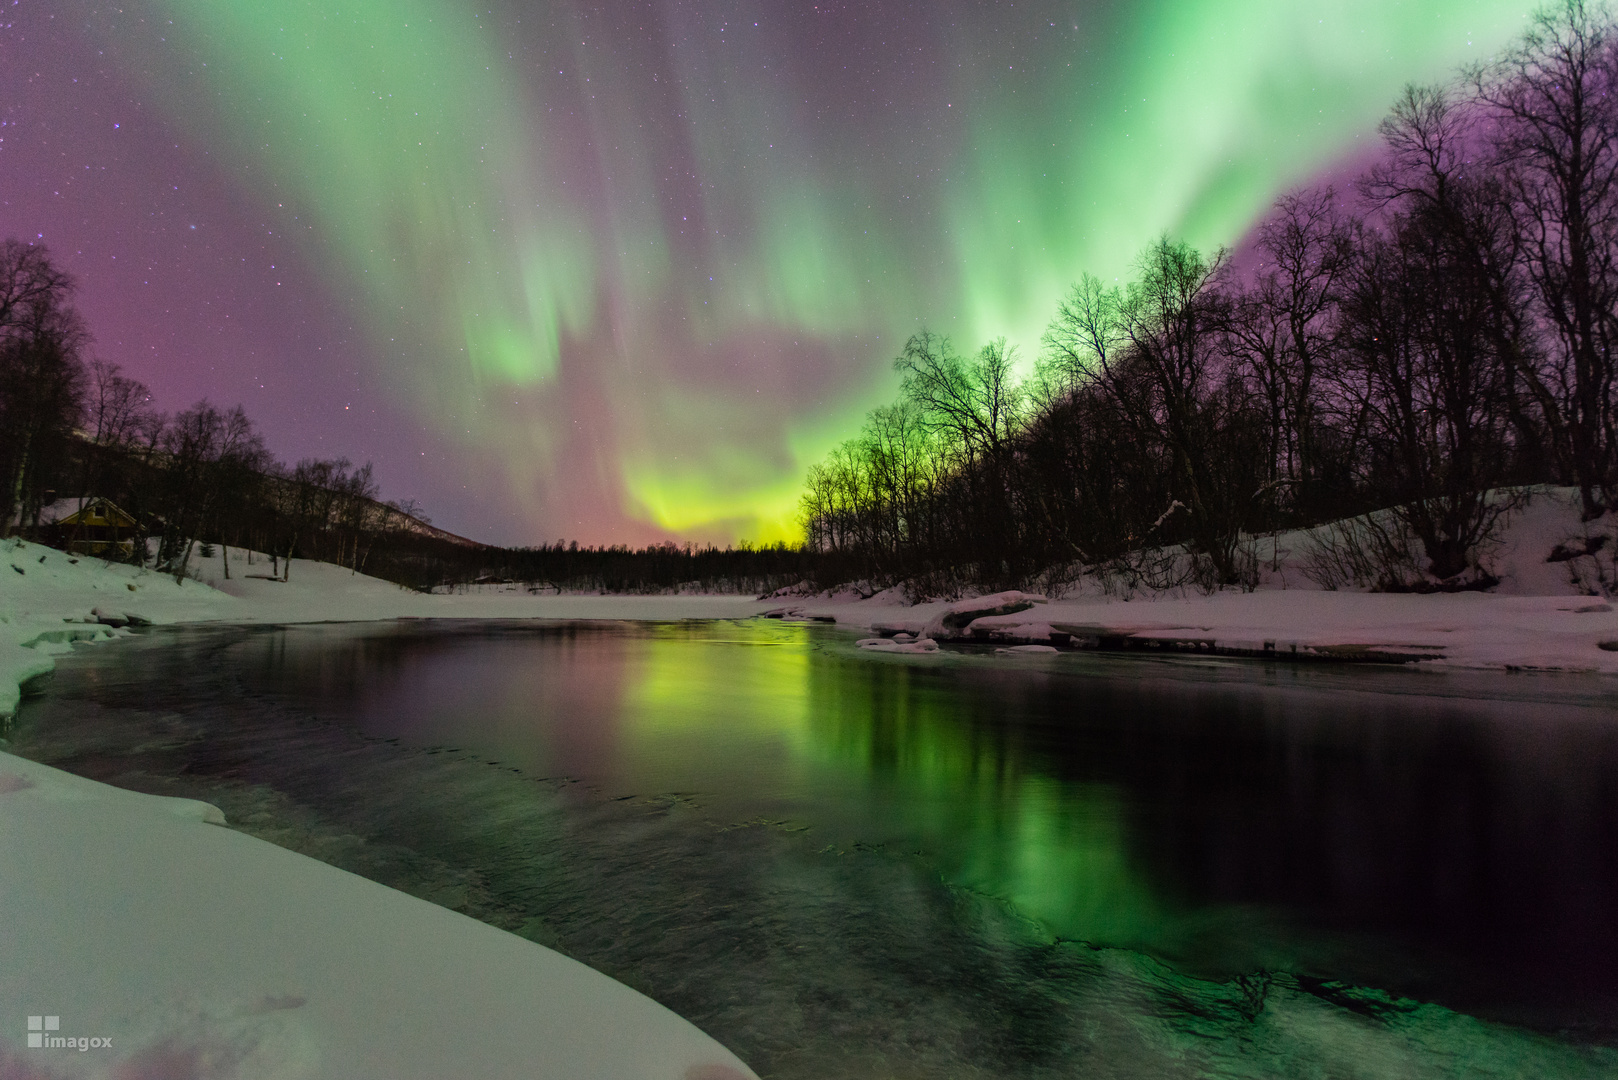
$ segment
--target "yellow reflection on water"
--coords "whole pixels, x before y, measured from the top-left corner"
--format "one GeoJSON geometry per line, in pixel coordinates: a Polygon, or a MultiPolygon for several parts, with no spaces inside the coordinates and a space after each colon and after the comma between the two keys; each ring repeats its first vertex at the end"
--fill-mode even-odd
{"type": "Polygon", "coordinates": [[[1130,853],[1124,801],[1114,785],[1062,779],[1052,774],[1052,763],[1026,751],[1007,717],[996,717],[983,700],[908,666],[863,662],[840,644],[819,644],[799,627],[783,626],[771,636],[713,627],[664,626],[625,654],[622,746],[638,772],[725,745],[730,761],[703,763],[698,770],[715,779],[746,771],[748,783],[771,783],[787,805],[853,800],[850,815],[861,840],[905,854],[917,851],[952,884],[1004,900],[1055,936],[1124,945],[1162,941],[1170,916],[1130,853]]]}

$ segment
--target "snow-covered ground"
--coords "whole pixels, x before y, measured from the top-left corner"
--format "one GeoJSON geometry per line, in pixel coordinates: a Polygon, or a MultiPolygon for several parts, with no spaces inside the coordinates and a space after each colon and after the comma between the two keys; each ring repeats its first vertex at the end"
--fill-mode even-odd
{"type": "MultiPolygon", "coordinates": [[[[0,753],[0,1003],[0,1077],[295,1077],[596,1076],[723,1080],[753,1075],[722,1047],[654,1002],[541,946],[217,825],[217,809],[125,792],[0,753]],[[112,1039],[111,1047],[29,1049],[25,1020],[41,1017],[41,1039],[112,1039]]],[[[1413,657],[1426,664],[1618,674],[1618,615],[1610,601],[1613,538],[1592,554],[1546,561],[1556,548],[1585,550],[1599,533],[1579,525],[1568,492],[1542,491],[1514,517],[1488,564],[1502,583],[1487,594],[1395,595],[1323,590],[1307,573],[1312,536],[1285,533],[1258,545],[1264,572],[1254,592],[1123,594],[1111,582],[1082,578],[1055,600],[1014,592],[910,607],[894,590],[865,599],[852,594],[759,601],[737,596],[555,596],[506,587],[427,596],[328,564],[295,561],[288,582],[271,580],[266,560],[233,550],[229,581],[220,555],[199,562],[192,581],[14,541],[0,542],[0,717],[15,711],[20,685],[78,642],[129,633],[120,623],[282,623],[416,618],[633,619],[741,618],[765,613],[827,619],[870,634],[866,648],[936,656],[938,639],[1001,642],[1009,664],[1059,645],[1164,643],[1214,652],[1349,659],[1413,657]]]]}
{"type": "Polygon", "coordinates": [[[1425,665],[1618,674],[1618,612],[1608,595],[1618,523],[1609,519],[1587,528],[1579,523],[1571,490],[1540,490],[1509,522],[1485,563],[1501,583],[1487,592],[1418,595],[1325,589],[1307,573],[1316,533],[1294,532],[1257,541],[1261,580],[1253,591],[1227,590],[1206,596],[1191,588],[1156,595],[1128,594],[1114,583],[1086,577],[1071,585],[1068,596],[1048,599],[1018,592],[911,606],[894,589],[863,600],[854,595],[776,600],[777,608],[804,617],[826,617],[882,635],[861,644],[883,652],[928,653],[933,641],[961,640],[999,643],[1008,648],[1008,659],[1031,652],[1021,646],[1105,644],[1112,647],[1161,648],[1283,658],[1417,660],[1425,665]],[[1604,531],[1609,536],[1594,553],[1573,558],[1559,557],[1591,545],[1604,531]]]}
{"type": "Polygon", "coordinates": [[[872,638],[866,647],[886,651],[929,652],[928,641],[970,640],[1010,646],[1088,644],[1289,659],[1419,661],[1427,665],[1618,674],[1618,638],[1618,615],[1606,601],[1573,595],[1525,597],[1470,593],[1429,596],[1341,593],[1229,593],[1128,603],[1078,600],[1036,603],[1022,612],[981,617],[954,631],[939,626],[939,617],[952,609],[972,613],[976,604],[1001,597],[876,610],[873,603],[808,602],[794,607],[890,635],[899,632],[902,650],[872,638]]]}
{"type": "Polygon", "coordinates": [[[208,804],[126,792],[0,752],[0,1077],[10,1080],[105,1077],[120,1080],[340,1080],[467,1077],[740,1080],[754,1075],[733,1055],[689,1023],[637,992],[558,953],[461,915],[216,824],[223,816],[208,804]]]}

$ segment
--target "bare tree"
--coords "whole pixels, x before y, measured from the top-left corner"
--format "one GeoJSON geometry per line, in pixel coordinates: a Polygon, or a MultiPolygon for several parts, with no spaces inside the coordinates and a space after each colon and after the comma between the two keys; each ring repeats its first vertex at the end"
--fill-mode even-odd
{"type": "Polygon", "coordinates": [[[1015,349],[1008,347],[1003,337],[984,346],[972,361],[963,360],[947,337],[924,330],[912,335],[893,365],[902,377],[901,396],[917,408],[925,423],[945,436],[968,461],[999,453],[1014,434],[1022,416],[1023,394],[1015,382],[1015,349]]]}
{"type": "Polygon", "coordinates": [[[9,240],[0,245],[0,536],[5,534],[15,513],[20,522],[38,514],[47,467],[54,465],[45,458],[49,448],[70,438],[83,411],[85,374],[81,354],[90,338],[70,303],[73,279],[53,266],[44,248],[9,240]]]}
{"type": "Polygon", "coordinates": [[[920,411],[909,401],[872,410],[860,440],[863,454],[870,464],[871,482],[880,518],[880,546],[886,555],[896,556],[930,534],[926,517],[928,498],[938,480],[938,455],[920,411]]]}
{"type": "Polygon", "coordinates": [[[1493,160],[1510,179],[1513,208],[1540,317],[1550,326],[1555,343],[1548,372],[1518,357],[1519,371],[1543,409],[1559,471],[1580,488],[1586,520],[1618,507],[1618,423],[1614,403],[1615,378],[1618,374],[1618,42],[1609,11],[1581,0],[1562,0],[1534,14],[1524,38],[1496,62],[1471,72],[1473,90],[1494,124],[1493,160]]]}
{"type": "Polygon", "coordinates": [[[1224,491],[1224,471],[1214,464],[1220,458],[1221,398],[1227,354],[1223,333],[1230,320],[1224,288],[1229,256],[1221,250],[1210,260],[1188,246],[1163,237],[1145,251],[1138,265],[1140,276],[1125,288],[1103,288],[1095,278],[1085,277],[1068,296],[1046,334],[1047,365],[1066,372],[1077,385],[1092,387],[1107,397],[1140,444],[1161,446],[1167,455],[1173,495],[1190,516],[1187,528],[1198,550],[1210,560],[1216,580],[1233,584],[1240,576],[1235,547],[1246,502],[1224,491]]]}
{"type": "Polygon", "coordinates": [[[95,445],[109,447],[124,446],[137,439],[146,427],[150,413],[151,393],[144,383],[124,376],[118,364],[96,359],[89,366],[89,389],[86,405],[87,433],[95,445]]]}
{"type": "Polygon", "coordinates": [[[375,482],[372,464],[368,462],[351,473],[334,478],[337,498],[332,525],[338,532],[337,563],[342,564],[346,562],[355,573],[359,572],[369,548],[369,542],[381,528],[383,507],[377,500],[379,489],[375,482]]]}
{"type": "Polygon", "coordinates": [[[1321,372],[1329,363],[1335,331],[1334,314],[1351,248],[1351,231],[1338,210],[1336,194],[1330,188],[1284,195],[1277,201],[1274,214],[1259,228],[1259,249],[1265,260],[1251,288],[1234,298],[1228,326],[1229,344],[1264,404],[1267,440],[1265,488],[1271,505],[1287,505],[1306,518],[1321,510],[1321,489],[1328,468],[1322,434],[1321,372]]]}
{"type": "Polygon", "coordinates": [[[166,504],[164,535],[159,557],[173,569],[177,581],[183,581],[196,541],[216,532],[226,553],[226,574],[228,578],[228,546],[224,541],[232,514],[239,511],[248,498],[249,488],[259,477],[268,457],[261,439],[240,405],[224,413],[205,400],[176,416],[164,435],[166,504]]]}
{"type": "Polygon", "coordinates": [[[157,418],[150,406],[151,394],[143,383],[123,376],[117,364],[98,359],[89,365],[85,412],[85,433],[87,444],[81,447],[82,465],[78,492],[81,503],[88,496],[107,493],[118,464],[127,458],[130,449],[144,441],[157,418]]]}
{"type": "Polygon", "coordinates": [[[1392,503],[1396,515],[1422,543],[1433,578],[1450,582],[1477,565],[1477,554],[1512,503],[1488,492],[1507,472],[1511,450],[1508,375],[1523,344],[1502,330],[1515,324],[1500,309],[1511,304],[1510,276],[1516,263],[1510,219],[1496,179],[1470,166],[1471,117],[1442,89],[1409,87],[1381,128],[1390,149],[1389,163],[1368,175],[1364,190],[1382,207],[1384,231],[1362,233],[1344,304],[1344,393],[1358,403],[1372,447],[1366,479],[1392,503]]]}
{"type": "Polygon", "coordinates": [[[12,327],[25,325],[37,319],[39,310],[62,308],[74,289],[74,282],[70,275],[54,266],[45,245],[27,244],[12,237],[0,243],[0,334],[12,327]]]}

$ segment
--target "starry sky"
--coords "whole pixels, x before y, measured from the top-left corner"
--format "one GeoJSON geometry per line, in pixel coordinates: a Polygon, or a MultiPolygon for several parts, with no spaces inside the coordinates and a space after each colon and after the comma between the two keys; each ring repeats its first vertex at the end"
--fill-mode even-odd
{"type": "Polygon", "coordinates": [[[1522,31],[1531,4],[1516,0],[862,0],[129,0],[120,7],[74,0],[0,0],[0,234],[45,242],[76,278],[97,354],[146,382],[170,411],[202,398],[245,406],[284,460],[314,455],[374,461],[385,497],[417,499],[438,525],[494,543],[774,540],[791,537],[803,472],[895,391],[890,361],[910,332],[927,325],[969,350],[1003,334],[1030,360],[1060,293],[1082,272],[1123,276],[1139,248],[1163,232],[1205,247],[1239,241],[1279,191],[1367,159],[1378,120],[1404,82],[1433,80],[1492,54],[1522,31]]]}

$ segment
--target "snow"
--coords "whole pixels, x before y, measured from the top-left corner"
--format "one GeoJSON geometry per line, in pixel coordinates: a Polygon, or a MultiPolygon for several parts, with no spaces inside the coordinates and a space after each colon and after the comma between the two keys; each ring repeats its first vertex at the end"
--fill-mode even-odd
{"type": "Polygon", "coordinates": [[[676,1014],[580,963],[493,927],[227,828],[218,809],[203,803],[126,792],[0,752],[0,997],[9,1007],[0,1027],[0,1075],[11,1080],[118,1077],[150,1080],[465,1077],[644,1078],[648,1080],[741,1080],[754,1075],[733,1055],[676,1014]],[[85,1050],[26,1046],[25,1017],[59,1017],[58,1037],[111,1041],[85,1050]]]}
{"type": "MultiPolygon", "coordinates": [[[[1491,591],[1419,595],[1324,589],[1307,574],[1313,532],[1295,531],[1255,541],[1261,572],[1254,591],[1226,590],[1203,596],[1192,588],[1159,594],[1123,589],[1103,577],[1087,576],[1073,583],[1065,596],[1049,599],[1025,593],[1001,593],[958,601],[921,604],[896,612],[891,597],[823,596],[796,605],[803,617],[824,616],[892,641],[903,635],[1014,647],[1024,645],[1134,647],[1290,659],[1411,661],[1426,666],[1618,674],[1618,612],[1601,593],[1612,588],[1612,555],[1618,544],[1618,521],[1580,524],[1572,490],[1539,488],[1511,519],[1484,564],[1501,582],[1491,591]],[[1595,555],[1546,561],[1559,548],[1581,550],[1604,533],[1610,537],[1595,555]]],[[[886,652],[909,651],[875,644],[863,648],[886,652]]]]}
{"type": "Polygon", "coordinates": [[[917,654],[939,653],[939,646],[936,640],[926,636],[910,641],[907,635],[897,635],[892,638],[868,638],[857,641],[856,646],[867,651],[888,653],[917,654]]]}
{"type": "Polygon", "coordinates": [[[854,603],[810,605],[807,610],[834,615],[840,624],[870,628],[879,633],[900,626],[910,633],[995,644],[1084,644],[1169,643],[1185,649],[1200,643],[1207,652],[1239,655],[1296,654],[1322,659],[1409,658],[1437,666],[1618,674],[1618,651],[1608,651],[1602,644],[1618,642],[1618,614],[1611,605],[1575,595],[1532,597],[1471,593],[1423,596],[1278,590],[1141,601],[1097,600],[1051,601],[1032,618],[1019,614],[981,617],[949,634],[933,626],[944,604],[919,605],[911,619],[898,622],[854,603]]]}
{"type": "Polygon", "coordinates": [[[1028,610],[1036,604],[1045,604],[1049,602],[1044,596],[1017,591],[1007,591],[988,595],[965,599],[948,604],[936,614],[924,631],[924,637],[949,636],[950,631],[960,630],[978,619],[1013,614],[1028,610]]]}

